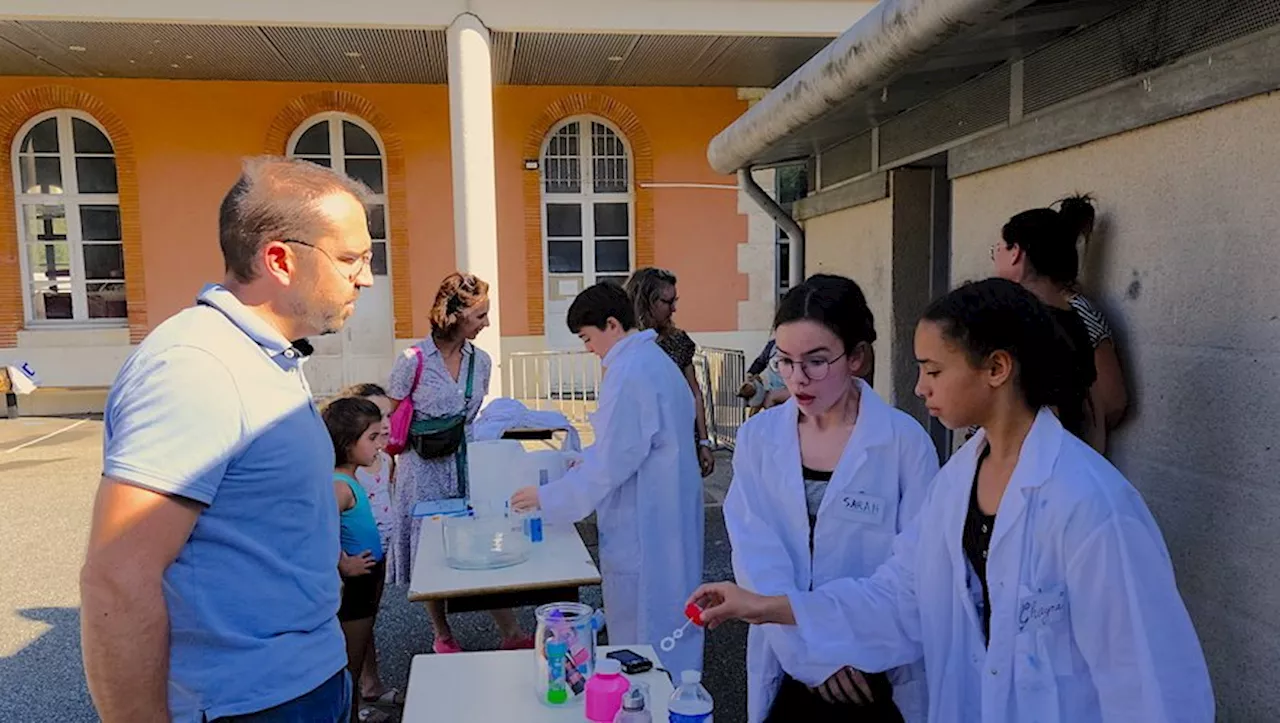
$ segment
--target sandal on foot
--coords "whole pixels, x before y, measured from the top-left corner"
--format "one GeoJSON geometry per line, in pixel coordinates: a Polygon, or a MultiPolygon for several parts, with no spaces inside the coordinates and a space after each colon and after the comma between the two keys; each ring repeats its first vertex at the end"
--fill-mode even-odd
{"type": "Polygon", "coordinates": [[[463,652],[462,647],[451,637],[446,638],[436,638],[433,644],[433,651],[438,654],[444,654],[459,653],[463,652]]]}
{"type": "Polygon", "coordinates": [[[391,717],[388,713],[373,707],[362,707],[358,713],[358,720],[362,723],[391,723],[391,717]]]}
{"type": "Polygon", "coordinates": [[[404,704],[404,694],[397,688],[387,688],[381,695],[374,697],[363,696],[363,702],[367,705],[385,707],[402,707],[404,704]]]}

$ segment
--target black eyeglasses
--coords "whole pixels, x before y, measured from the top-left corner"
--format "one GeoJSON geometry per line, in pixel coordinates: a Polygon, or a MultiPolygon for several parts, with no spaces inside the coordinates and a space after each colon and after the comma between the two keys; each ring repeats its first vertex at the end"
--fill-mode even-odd
{"type": "Polygon", "coordinates": [[[350,282],[354,282],[371,264],[373,256],[372,251],[367,252],[354,262],[341,262],[336,259],[326,250],[312,243],[295,239],[282,239],[283,243],[300,245],[320,252],[328,259],[338,273],[350,282]],[[343,268],[353,263],[356,264],[353,271],[349,271],[343,268]]]}
{"type": "Polygon", "coordinates": [[[789,378],[793,376],[797,368],[801,369],[804,375],[808,380],[816,382],[824,380],[829,374],[831,365],[847,354],[843,353],[831,359],[809,359],[798,361],[776,355],[770,359],[770,368],[784,378],[789,378]]]}

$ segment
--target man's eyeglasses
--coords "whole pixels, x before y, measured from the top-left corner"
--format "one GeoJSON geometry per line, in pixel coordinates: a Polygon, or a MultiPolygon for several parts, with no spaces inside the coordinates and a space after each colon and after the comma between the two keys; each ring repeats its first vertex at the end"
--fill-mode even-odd
{"type": "Polygon", "coordinates": [[[328,259],[338,273],[349,281],[354,282],[371,264],[373,257],[372,251],[367,252],[354,262],[341,262],[333,257],[328,251],[312,243],[295,239],[282,239],[283,243],[300,245],[320,252],[328,259]]]}

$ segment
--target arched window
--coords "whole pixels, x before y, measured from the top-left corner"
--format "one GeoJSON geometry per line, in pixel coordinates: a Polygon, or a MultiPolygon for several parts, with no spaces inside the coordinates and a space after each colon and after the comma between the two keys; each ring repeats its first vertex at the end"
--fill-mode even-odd
{"type": "Polygon", "coordinates": [[[568,118],[554,128],[544,142],[542,157],[542,190],[546,268],[551,299],[558,296],[559,281],[576,280],[582,288],[606,279],[624,282],[633,269],[633,220],[634,216],[630,156],[622,135],[603,120],[590,117],[568,118]]]}
{"type": "Polygon", "coordinates": [[[34,117],[18,131],[12,153],[27,323],[33,324],[78,322],[96,324],[123,325],[127,317],[123,250],[115,154],[110,138],[92,117],[78,111],[57,110],[34,117]]]}
{"type": "Polygon", "coordinates": [[[386,173],[385,150],[375,130],[361,119],[343,113],[331,112],[314,116],[300,125],[288,142],[286,154],[325,166],[339,169],[368,186],[374,195],[374,202],[368,209],[370,234],[373,240],[373,260],[371,265],[374,276],[388,275],[386,173]]]}

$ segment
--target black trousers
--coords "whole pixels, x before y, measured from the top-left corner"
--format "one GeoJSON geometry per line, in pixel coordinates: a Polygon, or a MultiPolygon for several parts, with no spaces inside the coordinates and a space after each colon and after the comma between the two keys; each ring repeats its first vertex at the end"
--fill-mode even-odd
{"type": "Polygon", "coordinates": [[[892,697],[892,685],[884,673],[863,673],[872,693],[873,701],[866,705],[828,703],[818,693],[786,674],[764,723],[905,723],[903,718],[892,697]]]}

